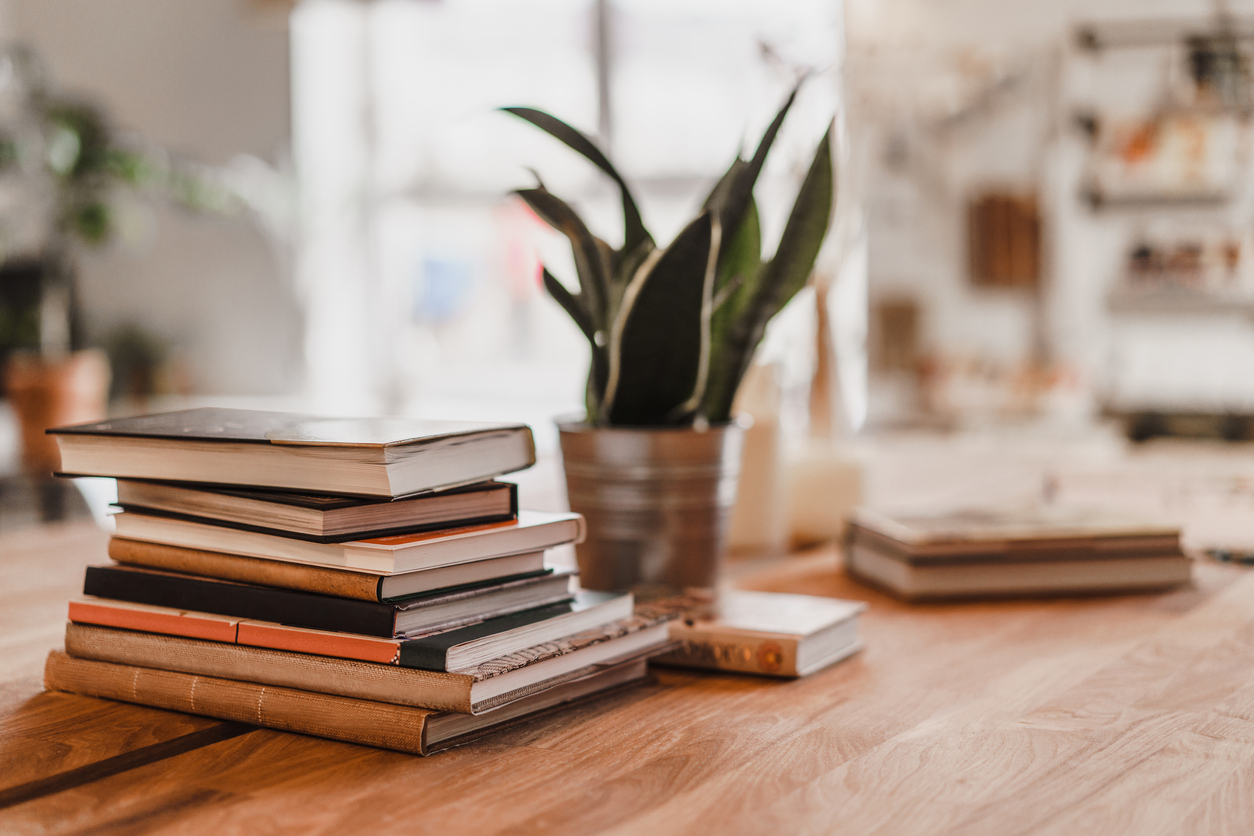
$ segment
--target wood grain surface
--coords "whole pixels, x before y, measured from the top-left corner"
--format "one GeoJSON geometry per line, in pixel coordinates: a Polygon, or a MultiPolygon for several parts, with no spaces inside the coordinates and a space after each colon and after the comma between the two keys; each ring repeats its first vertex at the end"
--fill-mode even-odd
{"type": "MultiPolygon", "coordinates": [[[[902,605],[844,576],[835,548],[823,547],[783,560],[740,564],[735,573],[740,586],[868,600],[862,627],[867,649],[847,662],[797,682],[659,669],[655,682],[428,759],[348,745],[68,695],[40,694],[29,670],[14,662],[18,676],[0,690],[0,791],[52,778],[46,790],[0,809],[0,833],[484,833],[493,834],[671,833],[1044,834],[1254,834],[1254,571],[1201,559],[1193,586],[1165,594],[948,605],[902,605]]],[[[5,572],[67,578],[95,535],[75,528],[42,531],[15,560],[3,540],[5,572]]],[[[27,611],[47,623],[0,619],[37,637],[57,633],[65,615],[32,598],[27,611]]],[[[50,578],[41,594],[70,596],[50,578]]],[[[0,614],[11,594],[0,588],[0,614]]],[[[1007,483],[986,477],[1001,492],[1007,483]]]]}

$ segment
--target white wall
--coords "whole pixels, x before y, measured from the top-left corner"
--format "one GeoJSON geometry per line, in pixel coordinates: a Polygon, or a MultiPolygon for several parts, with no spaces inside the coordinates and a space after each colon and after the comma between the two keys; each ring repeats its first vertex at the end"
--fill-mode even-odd
{"type": "MultiPolygon", "coordinates": [[[[277,164],[285,157],[290,133],[288,33],[285,14],[256,11],[262,5],[237,0],[3,0],[0,28],[6,38],[27,42],[43,55],[57,88],[101,103],[117,126],[198,162],[220,165],[243,153],[277,164]]],[[[302,385],[301,320],[291,284],[265,237],[243,219],[198,216],[170,207],[159,206],[137,215],[124,239],[106,251],[87,254],[81,261],[82,300],[92,336],[98,338],[117,324],[138,323],[165,338],[185,361],[193,389],[203,394],[262,394],[292,391],[302,385]]]]}

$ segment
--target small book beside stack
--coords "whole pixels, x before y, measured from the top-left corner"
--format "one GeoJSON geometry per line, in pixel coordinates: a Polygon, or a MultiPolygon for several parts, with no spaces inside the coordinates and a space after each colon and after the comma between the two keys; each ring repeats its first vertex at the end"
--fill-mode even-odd
{"type": "Polygon", "coordinates": [[[334,420],[236,410],[194,410],[56,429],[64,474],[117,477],[121,510],[109,549],[113,564],[88,567],[82,597],[70,602],[65,651],[51,653],[45,671],[45,687],[421,754],[438,751],[570,703],[643,680],[648,658],[669,648],[668,613],[634,608],[631,595],[579,590],[575,573],[546,566],[545,550],[581,539],[584,525],[579,515],[519,511],[515,486],[492,480],[534,463],[530,431],[524,426],[487,426],[395,420],[334,420]]]}
{"type": "Polygon", "coordinates": [[[1179,528],[1135,519],[1096,509],[1049,507],[1040,509],[964,511],[933,514],[886,514],[858,508],[850,521],[845,546],[845,569],[854,577],[904,599],[914,601],[1006,596],[1031,596],[1155,590],[1183,584],[1191,579],[1192,560],[1181,549],[1179,528]]]}
{"type": "Polygon", "coordinates": [[[658,664],[790,678],[806,676],[839,662],[862,649],[863,644],[858,634],[858,615],[867,608],[862,602],[807,595],[735,590],[727,590],[720,595],[716,606],[709,613],[699,613],[699,607],[686,606],[688,614],[672,622],[670,636],[681,643],[678,648],[655,659],[658,664]]]}

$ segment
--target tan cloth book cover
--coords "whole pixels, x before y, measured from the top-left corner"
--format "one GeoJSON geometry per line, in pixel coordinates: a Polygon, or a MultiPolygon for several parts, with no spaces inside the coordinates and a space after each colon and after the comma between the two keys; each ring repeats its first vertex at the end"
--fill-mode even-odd
{"type": "Polygon", "coordinates": [[[496,660],[471,673],[446,673],[309,654],[76,623],[66,624],[65,651],[77,658],[288,687],[361,699],[476,715],[632,658],[650,655],[669,643],[663,624],[646,624],[643,620],[596,635],[576,636],[562,642],[496,660]]]}
{"type": "Polygon", "coordinates": [[[426,755],[470,741],[503,727],[603,691],[641,681],[648,674],[644,660],[611,667],[485,714],[472,716],[197,675],[80,659],[52,650],[45,664],[44,684],[47,689],[122,701],[414,754],[426,755]]]}

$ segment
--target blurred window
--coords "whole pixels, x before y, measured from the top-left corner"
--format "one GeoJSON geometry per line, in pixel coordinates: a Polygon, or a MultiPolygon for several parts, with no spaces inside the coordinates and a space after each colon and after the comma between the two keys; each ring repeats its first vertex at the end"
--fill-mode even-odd
{"type": "Polygon", "coordinates": [[[815,0],[713,2],[709,0],[537,0],[523,4],[484,0],[380,0],[361,4],[335,0],[306,0],[293,18],[295,107],[294,141],[311,215],[329,218],[308,247],[332,248],[329,239],[340,237],[345,260],[305,257],[311,306],[323,312],[310,317],[311,373],[315,391],[363,391],[363,380],[384,397],[371,408],[483,418],[509,415],[542,422],[560,409],[578,410],[588,349],[578,331],[543,293],[537,277],[541,261],[564,281],[575,278],[568,245],[507,193],[534,183],[533,169],[551,190],[573,204],[602,238],[621,241],[621,220],[614,188],[583,159],[537,129],[497,110],[506,105],[538,106],[596,137],[632,185],[649,228],[661,244],[672,238],[747,137],[756,141],[801,66],[815,70],[783,132],[759,192],[769,242],[823,127],[835,113],[841,41],[840,6],[815,0]],[[336,130],[348,137],[337,153],[315,153],[336,130]],[[332,307],[319,299],[348,299],[356,292],[369,297],[365,303],[332,307]]]}

